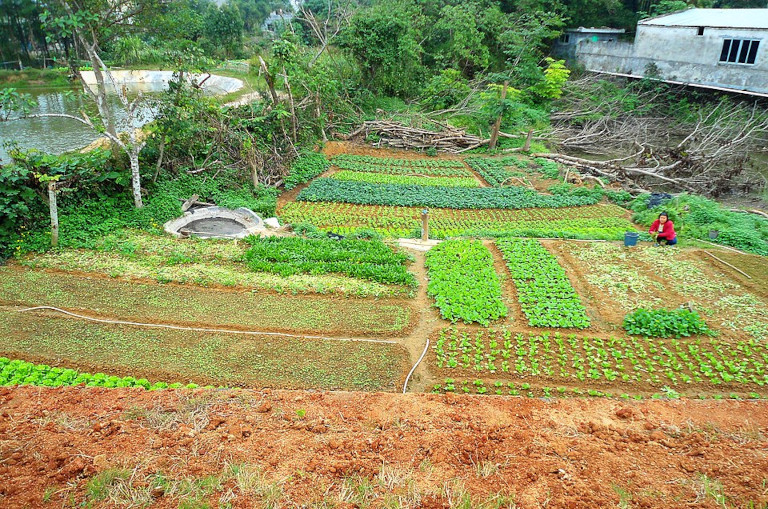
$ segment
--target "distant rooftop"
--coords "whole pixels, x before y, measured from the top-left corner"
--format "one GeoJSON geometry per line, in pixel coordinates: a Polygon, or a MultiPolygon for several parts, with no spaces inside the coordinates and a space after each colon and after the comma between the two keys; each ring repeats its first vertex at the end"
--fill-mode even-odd
{"type": "Polygon", "coordinates": [[[637,24],[644,25],[667,26],[702,27],[731,28],[760,29],[768,29],[768,8],[738,9],[708,9],[695,8],[643,20],[637,24]]]}
{"type": "Polygon", "coordinates": [[[580,27],[575,29],[567,29],[566,32],[575,33],[588,33],[592,34],[596,33],[619,34],[626,32],[624,29],[606,28],[605,27],[597,28],[590,28],[580,27]]]}

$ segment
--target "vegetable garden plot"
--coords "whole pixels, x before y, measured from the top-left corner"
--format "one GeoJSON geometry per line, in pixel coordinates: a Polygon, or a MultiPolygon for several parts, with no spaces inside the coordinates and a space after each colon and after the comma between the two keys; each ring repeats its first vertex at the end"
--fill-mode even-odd
{"type": "MultiPolygon", "coordinates": [[[[626,218],[626,211],[614,205],[591,205],[581,207],[518,209],[520,210],[486,209],[482,210],[430,208],[430,237],[439,238],[454,236],[495,237],[512,236],[523,236],[617,240],[623,237],[625,231],[635,228],[626,218]]],[[[421,224],[420,215],[422,209],[416,207],[370,206],[339,203],[314,202],[292,202],[284,206],[279,213],[282,220],[289,223],[309,222],[324,230],[344,234],[353,233],[362,229],[372,229],[385,236],[392,237],[419,237],[421,224]]]]}
{"type": "Polygon", "coordinates": [[[13,269],[0,269],[3,273],[0,282],[0,302],[17,305],[32,306],[47,305],[73,310],[85,310],[87,314],[97,314],[128,321],[201,325],[215,328],[269,330],[308,333],[366,335],[390,335],[403,332],[410,324],[412,308],[407,301],[392,299],[342,299],[318,295],[310,297],[248,292],[221,291],[199,288],[192,292],[183,287],[145,283],[127,282],[100,277],[89,277],[64,273],[54,273],[13,269]]]}
{"type": "Polygon", "coordinates": [[[502,292],[498,277],[493,266],[493,258],[490,252],[480,241],[464,240],[451,240],[442,243],[428,251],[426,258],[426,264],[429,274],[428,294],[435,299],[435,306],[439,308],[442,317],[454,323],[461,319],[466,323],[476,322],[484,325],[507,315],[507,309],[502,300],[502,292]]]}
{"type": "Polygon", "coordinates": [[[317,178],[299,194],[296,201],[340,202],[373,205],[415,206],[464,209],[516,209],[540,207],[567,207],[596,204],[600,199],[592,196],[543,195],[525,188],[515,187],[493,188],[465,188],[386,184],[376,184],[361,182],[347,182],[326,178],[317,178]]]}
{"type": "Polygon", "coordinates": [[[585,309],[568,279],[564,270],[553,256],[537,240],[508,239],[495,242],[506,262],[517,290],[519,303],[531,326],[540,327],[585,328],[589,326],[590,322],[585,309]]]}
{"type": "Polygon", "coordinates": [[[285,276],[302,273],[317,274],[338,273],[386,284],[395,284],[413,287],[417,286],[416,278],[404,266],[410,257],[402,252],[396,252],[390,247],[379,240],[368,240],[346,239],[341,240],[325,239],[312,239],[296,237],[273,237],[261,238],[251,237],[245,241],[252,245],[245,254],[245,262],[252,270],[277,273],[285,276]]]}
{"type": "Polygon", "coordinates": [[[384,297],[405,296],[412,292],[412,287],[380,283],[334,273],[294,273],[284,276],[273,272],[256,272],[244,263],[245,254],[249,247],[248,243],[194,238],[181,240],[132,231],[103,239],[103,243],[92,250],[65,250],[25,256],[19,263],[28,267],[85,272],[119,278],[150,280],[191,285],[190,292],[197,287],[221,286],[243,290],[265,290],[288,294],[332,294],[359,297],[384,297]]]}
{"type": "Polygon", "coordinates": [[[612,244],[597,244],[592,246],[572,245],[563,245],[558,248],[572,259],[575,268],[592,288],[593,293],[600,296],[604,306],[620,310],[624,315],[637,309],[673,308],[690,303],[702,316],[710,328],[732,336],[768,340],[768,304],[726,273],[696,258],[698,250],[664,249],[643,246],[630,250],[612,244]]]}
{"type": "Polygon", "coordinates": [[[406,350],[398,344],[336,341],[265,336],[154,329],[86,322],[57,315],[42,315],[0,310],[0,356],[34,360],[41,363],[74,366],[91,373],[105,372],[112,375],[141,377],[152,380],[189,381],[202,385],[237,387],[266,387],[299,389],[396,390],[401,386],[404,373],[410,368],[406,350]]]}
{"type": "Polygon", "coordinates": [[[329,178],[342,181],[361,182],[390,184],[431,186],[444,187],[480,187],[480,182],[472,177],[450,177],[398,175],[384,174],[369,172],[362,172],[343,170],[333,174],[329,178]]]}
{"type": "Polygon", "coordinates": [[[495,187],[499,187],[504,183],[508,183],[509,179],[514,176],[514,172],[508,170],[507,166],[514,166],[522,170],[527,168],[527,163],[519,159],[512,157],[507,158],[496,159],[484,158],[471,158],[466,160],[467,164],[474,170],[478,172],[489,184],[495,187]]]}
{"type": "Polygon", "coordinates": [[[521,334],[507,329],[467,330],[452,327],[440,331],[434,339],[429,362],[435,367],[440,378],[447,377],[453,382],[440,384],[436,390],[451,392],[484,392],[516,395],[530,391],[537,395],[618,395],[649,396],[653,394],[674,395],[728,395],[735,393],[742,397],[765,397],[768,380],[768,344],[755,339],[731,341],[715,337],[690,337],[679,339],[651,339],[635,336],[604,339],[573,334],[521,334]]]}

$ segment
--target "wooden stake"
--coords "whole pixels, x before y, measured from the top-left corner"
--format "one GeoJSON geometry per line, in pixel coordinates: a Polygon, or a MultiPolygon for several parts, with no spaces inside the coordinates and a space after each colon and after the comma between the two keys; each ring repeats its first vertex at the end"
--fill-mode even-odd
{"type": "Polygon", "coordinates": [[[59,227],[56,192],[56,182],[50,181],[52,182],[48,182],[48,190],[49,206],[51,221],[51,243],[52,247],[57,247],[59,239],[59,227]]]}
{"type": "Polygon", "coordinates": [[[428,222],[428,209],[423,209],[421,214],[422,222],[422,233],[421,237],[422,241],[427,241],[429,237],[428,222]]]}

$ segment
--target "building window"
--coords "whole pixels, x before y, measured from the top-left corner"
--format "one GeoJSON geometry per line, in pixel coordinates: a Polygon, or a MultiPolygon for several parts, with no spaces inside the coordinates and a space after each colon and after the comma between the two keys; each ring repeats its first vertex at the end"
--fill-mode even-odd
{"type": "Polygon", "coordinates": [[[560,38],[560,42],[564,44],[566,44],[570,43],[570,34],[563,34],[560,38]]]}
{"type": "Polygon", "coordinates": [[[697,34],[699,36],[703,36],[704,34],[704,27],[698,27],[698,31],[697,34]]]}
{"type": "Polygon", "coordinates": [[[755,63],[758,48],[760,41],[756,40],[724,39],[719,62],[746,64],[750,65],[755,63]]]}

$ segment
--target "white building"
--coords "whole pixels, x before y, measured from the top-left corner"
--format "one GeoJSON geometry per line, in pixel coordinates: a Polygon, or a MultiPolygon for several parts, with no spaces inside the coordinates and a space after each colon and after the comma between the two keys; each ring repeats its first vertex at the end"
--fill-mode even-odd
{"type": "Polygon", "coordinates": [[[643,20],[638,23],[634,42],[594,41],[588,38],[579,42],[575,50],[576,59],[588,70],[629,75],[639,77],[648,75],[670,81],[706,87],[722,88],[768,95],[768,8],[756,9],[693,9],[643,20]]]}

